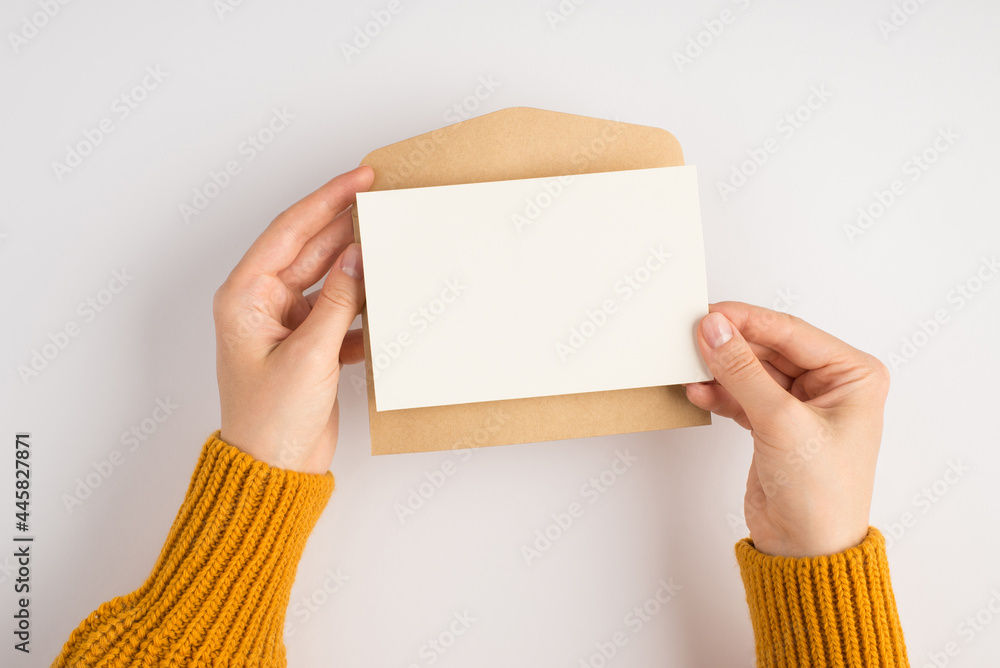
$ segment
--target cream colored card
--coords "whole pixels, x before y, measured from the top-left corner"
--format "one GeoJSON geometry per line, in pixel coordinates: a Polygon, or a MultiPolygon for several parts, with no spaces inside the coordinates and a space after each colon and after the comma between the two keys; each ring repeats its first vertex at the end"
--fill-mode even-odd
{"type": "Polygon", "coordinates": [[[707,312],[707,293],[695,167],[682,166],[359,193],[358,220],[364,248],[368,321],[376,401],[380,411],[666,385],[710,379],[695,345],[695,326],[707,312]]]}

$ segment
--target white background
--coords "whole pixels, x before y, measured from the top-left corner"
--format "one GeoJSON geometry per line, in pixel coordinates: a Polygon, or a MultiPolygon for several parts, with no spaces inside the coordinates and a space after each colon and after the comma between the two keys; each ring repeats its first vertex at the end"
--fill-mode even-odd
{"type": "MultiPolygon", "coordinates": [[[[447,124],[466,103],[477,114],[512,106],[530,106],[667,128],[680,139],[688,163],[699,166],[710,297],[781,306],[886,361],[941,308],[948,320],[894,373],[871,522],[887,531],[907,513],[915,518],[889,549],[893,581],[913,664],[921,666],[950,641],[960,650],[949,666],[984,666],[1000,654],[1000,619],[971,634],[962,625],[1000,594],[996,391],[999,280],[988,281],[959,309],[953,294],[1000,248],[996,209],[999,71],[996,2],[904,2],[914,14],[887,36],[877,25],[893,14],[893,2],[686,4],[589,0],[553,28],[545,15],[557,2],[409,2],[350,63],[340,48],[386,3],[246,2],[220,18],[211,1],[69,3],[16,51],[8,36],[39,11],[36,1],[10,0],[3,7],[0,268],[3,289],[2,432],[7,443],[0,536],[13,535],[12,455],[15,430],[33,434],[33,653],[27,658],[12,651],[12,549],[0,549],[0,664],[47,666],[71,630],[102,601],[135,589],[147,576],[182,498],[199,450],[219,421],[210,297],[254,238],[278,212],[377,147],[447,124]],[[188,224],[177,210],[228,160],[239,160],[243,171],[188,224]],[[115,129],[61,182],[51,166],[107,116],[115,129]],[[61,499],[115,450],[126,451],[125,461],[70,514],[61,499]],[[17,371],[72,319],[82,329],[39,375],[24,382],[17,371]],[[864,233],[849,240],[844,228],[896,178],[906,190],[864,233]],[[179,407],[136,452],[127,452],[119,438],[168,398],[179,407]],[[717,186],[770,137],[779,149],[725,201],[717,186]],[[94,320],[85,323],[76,305],[100,292],[122,266],[135,278],[94,320]],[[275,107],[295,117],[251,163],[237,147],[267,124],[275,107]],[[111,110],[156,65],[169,74],[125,120],[111,110]],[[903,166],[949,127],[958,138],[913,182],[903,166]],[[736,19],[681,68],[675,58],[726,8],[736,19]],[[828,99],[788,138],[777,125],[808,100],[814,86],[830,92],[828,99]],[[968,468],[953,484],[939,482],[931,504],[919,495],[943,479],[952,462],[968,468]],[[483,100],[474,97],[480,78],[497,82],[483,100]]],[[[754,645],[732,548],[746,530],[739,523],[751,440],[739,427],[718,418],[713,427],[484,449],[462,462],[456,452],[371,458],[364,396],[354,367],[341,389],[343,435],[333,467],[338,487],[308,544],[292,597],[298,611],[336,569],[350,579],[313,613],[290,615],[289,656],[293,666],[426,665],[419,647],[446,630],[454,613],[467,611],[477,620],[435,666],[579,665],[617,630],[626,629],[630,641],[607,665],[751,666],[754,645]],[[610,465],[619,449],[639,460],[530,567],[519,551],[558,513],[580,498],[580,486],[610,465]],[[653,593],[661,577],[683,588],[638,634],[622,624],[626,613],[653,593]],[[459,470],[403,525],[393,507],[450,459],[459,470]]]]}

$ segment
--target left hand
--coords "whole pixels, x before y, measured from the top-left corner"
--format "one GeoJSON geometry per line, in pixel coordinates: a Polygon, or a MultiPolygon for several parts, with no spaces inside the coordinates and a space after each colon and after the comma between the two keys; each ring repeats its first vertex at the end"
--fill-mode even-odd
{"type": "Polygon", "coordinates": [[[337,443],[339,417],[337,392],[341,366],[364,360],[361,330],[348,330],[365,301],[360,244],[353,243],[353,227],[350,207],[357,193],[370,188],[375,172],[365,165],[335,178],[279,215],[253,244],[216,293],[213,302],[217,339],[217,369],[221,406],[221,440],[270,465],[296,471],[321,474],[329,470],[337,443]],[[321,289],[307,296],[304,292],[330,271],[321,289]]]}

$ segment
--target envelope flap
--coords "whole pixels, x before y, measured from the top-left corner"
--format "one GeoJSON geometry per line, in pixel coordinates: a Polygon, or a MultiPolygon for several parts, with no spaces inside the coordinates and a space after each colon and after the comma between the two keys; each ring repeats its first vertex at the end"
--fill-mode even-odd
{"type": "Polygon", "coordinates": [[[376,178],[371,190],[433,186],[670,166],[683,164],[682,148],[672,134],[662,129],[531,108],[520,107],[501,110],[407,139],[371,152],[361,161],[375,168],[376,178]]]}

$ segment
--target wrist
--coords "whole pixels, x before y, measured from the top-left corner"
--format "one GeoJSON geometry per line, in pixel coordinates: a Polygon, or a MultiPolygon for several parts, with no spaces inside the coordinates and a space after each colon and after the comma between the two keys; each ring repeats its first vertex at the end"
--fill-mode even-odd
{"type": "Polygon", "coordinates": [[[323,474],[329,470],[330,461],[322,461],[315,455],[318,448],[313,445],[307,446],[297,443],[293,438],[267,435],[266,430],[260,430],[253,435],[242,430],[229,428],[224,423],[217,438],[258,461],[274,468],[306,474],[323,474]]]}
{"type": "Polygon", "coordinates": [[[805,532],[782,535],[775,535],[771,532],[756,532],[752,530],[749,540],[757,551],[770,556],[796,558],[813,558],[842,553],[863,543],[869,534],[869,525],[865,521],[862,527],[860,524],[851,529],[821,531],[811,536],[805,532]]]}

